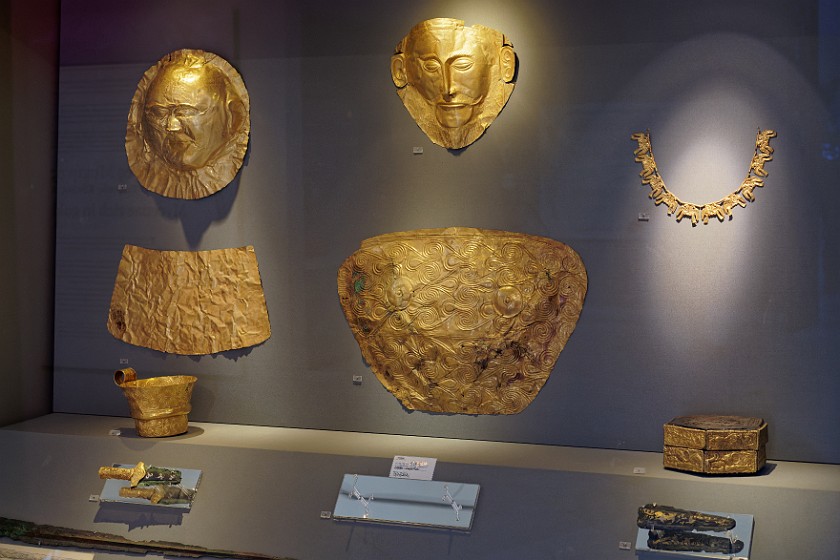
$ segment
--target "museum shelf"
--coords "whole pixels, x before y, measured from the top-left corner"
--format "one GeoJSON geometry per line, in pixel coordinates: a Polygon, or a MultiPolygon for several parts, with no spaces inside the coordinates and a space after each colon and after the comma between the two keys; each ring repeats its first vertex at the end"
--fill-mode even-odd
{"type": "Polygon", "coordinates": [[[636,539],[635,515],[637,507],[649,501],[710,511],[730,511],[755,515],[753,560],[784,558],[830,559],[838,543],[836,520],[840,515],[840,465],[770,461],[757,476],[709,476],[663,469],[661,453],[240,425],[191,422],[187,434],[158,439],[137,437],[131,418],[54,413],[0,429],[0,516],[123,535],[138,540],[168,540],[217,548],[253,551],[301,559],[340,558],[505,558],[528,551],[528,558],[632,559],[625,547],[636,539]],[[386,476],[395,454],[437,458],[435,479],[480,484],[481,490],[471,533],[379,525],[324,519],[324,512],[331,512],[344,474],[386,476]],[[201,469],[204,474],[192,510],[186,513],[161,512],[149,507],[133,509],[95,502],[102,485],[96,474],[100,465],[141,461],[162,466],[201,469]],[[808,539],[793,539],[793,535],[809,535],[808,539]]]}

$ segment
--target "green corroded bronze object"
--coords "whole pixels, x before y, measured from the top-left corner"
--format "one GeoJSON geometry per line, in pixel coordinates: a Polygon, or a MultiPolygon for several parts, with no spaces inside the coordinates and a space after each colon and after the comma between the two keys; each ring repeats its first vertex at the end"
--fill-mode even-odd
{"type": "Polygon", "coordinates": [[[671,530],[650,530],[648,534],[647,546],[652,550],[691,552],[719,553],[728,555],[740,552],[745,545],[741,540],[733,539],[723,536],[717,536],[689,531],[671,530]]]}
{"type": "Polygon", "coordinates": [[[190,504],[195,497],[196,493],[195,489],[181,487],[163,484],[153,484],[155,485],[135,488],[129,487],[123,487],[119,489],[119,496],[126,498],[147,499],[151,504],[169,505],[182,504],[190,504]]]}
{"type": "Polygon", "coordinates": [[[414,26],[396,47],[391,60],[391,74],[398,93],[410,115],[431,141],[446,148],[457,149],[468,146],[480,137],[502,110],[514,89],[516,73],[516,56],[511,43],[502,32],[479,25],[466,27],[463,21],[449,18],[437,18],[424,21],[414,26]]]}
{"type": "Polygon", "coordinates": [[[39,546],[51,546],[70,547],[142,554],[150,554],[183,557],[207,557],[226,558],[238,560],[293,560],[258,553],[213,549],[167,541],[134,541],[117,535],[48,525],[40,525],[26,521],[0,517],[0,537],[6,537],[13,540],[39,546]]]}
{"type": "Polygon", "coordinates": [[[518,233],[467,228],[450,228],[391,233],[368,239],[341,266],[338,273],[338,295],[346,318],[363,356],[379,380],[409,409],[466,414],[515,414],[527,407],[543,387],[579,318],[587,288],[587,276],[582,260],[572,248],[555,240],[518,233]]]}
{"type": "Polygon", "coordinates": [[[136,89],[129,111],[125,147],[130,169],[146,189],[167,197],[186,199],[199,199],[219,191],[232,181],[241,166],[247,149],[250,127],[250,100],[241,76],[227,61],[213,53],[192,49],[182,49],[166,55],[146,71],[136,89]]]}
{"type": "Polygon", "coordinates": [[[681,509],[666,505],[646,504],[638,509],[637,523],[638,527],[652,529],[670,529],[686,531],[725,531],[733,529],[736,524],[735,520],[728,517],[689,510],[681,509]]]}

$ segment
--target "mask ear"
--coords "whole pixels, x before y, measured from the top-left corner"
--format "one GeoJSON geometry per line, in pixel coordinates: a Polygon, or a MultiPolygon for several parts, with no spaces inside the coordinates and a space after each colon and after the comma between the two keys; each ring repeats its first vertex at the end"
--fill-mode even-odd
{"type": "Polygon", "coordinates": [[[407,81],[405,63],[405,58],[403,54],[396,54],[391,57],[391,73],[392,79],[397,88],[402,88],[407,85],[407,81]]]}
{"type": "Polygon", "coordinates": [[[506,45],[501,48],[500,55],[501,78],[502,78],[504,82],[510,82],[514,79],[516,68],[516,54],[511,46],[506,45]]]}

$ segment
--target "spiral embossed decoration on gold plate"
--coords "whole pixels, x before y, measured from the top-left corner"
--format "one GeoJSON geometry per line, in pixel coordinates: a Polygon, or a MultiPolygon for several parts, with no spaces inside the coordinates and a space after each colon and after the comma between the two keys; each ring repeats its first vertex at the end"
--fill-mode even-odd
{"type": "Polygon", "coordinates": [[[477,414],[515,414],[526,408],[544,385],[579,318],[587,288],[587,275],[581,258],[571,247],[551,239],[509,232],[463,228],[447,228],[391,233],[368,239],[339,267],[338,290],[341,306],[364,357],[380,381],[406,408],[437,412],[477,414]]]}

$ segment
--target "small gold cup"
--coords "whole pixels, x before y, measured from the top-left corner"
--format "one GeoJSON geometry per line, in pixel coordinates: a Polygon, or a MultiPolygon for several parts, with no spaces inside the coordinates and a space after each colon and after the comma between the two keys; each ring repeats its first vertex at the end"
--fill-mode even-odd
{"type": "Polygon", "coordinates": [[[164,437],[185,433],[188,428],[188,414],[191,410],[190,398],[197,377],[184,375],[157,377],[137,380],[133,367],[115,371],[114,380],[117,386],[121,388],[128,401],[132,418],[134,419],[137,433],[142,437],[164,437]]]}

